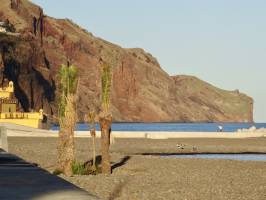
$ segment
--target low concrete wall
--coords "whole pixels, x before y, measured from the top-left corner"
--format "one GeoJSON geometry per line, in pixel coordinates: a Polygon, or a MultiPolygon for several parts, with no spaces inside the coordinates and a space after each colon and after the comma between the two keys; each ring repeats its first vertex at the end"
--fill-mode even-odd
{"type": "Polygon", "coordinates": [[[0,148],[6,151],[7,152],[8,152],[8,148],[7,135],[7,131],[5,127],[1,126],[0,129],[0,148]]]}

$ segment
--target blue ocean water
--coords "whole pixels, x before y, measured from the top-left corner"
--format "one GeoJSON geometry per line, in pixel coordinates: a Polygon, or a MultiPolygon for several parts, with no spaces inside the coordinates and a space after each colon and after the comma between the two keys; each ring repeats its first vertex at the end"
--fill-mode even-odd
{"type": "MultiPolygon", "coordinates": [[[[239,130],[237,129],[249,128],[253,126],[257,128],[266,128],[266,123],[113,123],[112,126],[112,131],[153,131],[164,132],[162,131],[169,132],[214,132],[218,131],[218,126],[222,126],[223,128],[223,132],[233,132],[239,130]]],[[[81,131],[87,131],[88,129],[88,124],[77,124],[76,130],[81,131]]],[[[50,129],[54,130],[58,130],[60,128],[59,127],[55,125],[50,129]]],[[[95,129],[99,130],[99,124],[97,124],[95,129]]]]}

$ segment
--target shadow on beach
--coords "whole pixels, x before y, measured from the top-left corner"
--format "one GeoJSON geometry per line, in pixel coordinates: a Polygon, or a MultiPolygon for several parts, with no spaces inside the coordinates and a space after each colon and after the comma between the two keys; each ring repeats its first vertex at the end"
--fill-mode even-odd
{"type": "MultiPolygon", "coordinates": [[[[112,171],[115,169],[120,167],[126,164],[129,159],[130,161],[131,156],[125,156],[118,162],[114,162],[110,163],[113,165],[111,167],[112,171]]],[[[101,155],[97,155],[99,156],[96,156],[96,162],[95,160],[96,166],[100,166],[101,164],[102,159],[101,155]]],[[[85,165],[92,165],[93,161],[92,159],[90,160],[85,162],[85,165]]]]}

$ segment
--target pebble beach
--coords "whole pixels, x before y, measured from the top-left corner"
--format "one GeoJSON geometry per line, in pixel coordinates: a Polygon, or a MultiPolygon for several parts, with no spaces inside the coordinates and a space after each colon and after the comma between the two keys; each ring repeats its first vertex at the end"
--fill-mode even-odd
{"type": "MultiPolygon", "coordinates": [[[[120,138],[115,138],[114,144],[111,145],[111,158],[113,167],[113,171],[112,175],[95,175],[66,177],[59,175],[63,178],[95,195],[103,199],[125,199],[130,200],[149,199],[153,200],[160,199],[186,199],[190,200],[203,199],[212,200],[210,199],[221,200],[227,199],[234,200],[238,199],[261,200],[266,200],[266,162],[262,161],[242,161],[232,160],[210,159],[178,158],[170,158],[159,156],[166,154],[205,153],[266,153],[266,137],[259,138],[238,138],[232,139],[214,138],[184,138],[168,139],[120,138]]],[[[8,140],[10,153],[13,153],[30,162],[35,163],[52,173],[56,167],[57,152],[56,150],[58,138],[54,137],[9,137],[8,140]]],[[[92,159],[91,138],[75,138],[76,154],[76,159],[80,162],[85,162],[92,159]]],[[[98,155],[100,150],[99,138],[97,139],[96,146],[98,155]]]]}

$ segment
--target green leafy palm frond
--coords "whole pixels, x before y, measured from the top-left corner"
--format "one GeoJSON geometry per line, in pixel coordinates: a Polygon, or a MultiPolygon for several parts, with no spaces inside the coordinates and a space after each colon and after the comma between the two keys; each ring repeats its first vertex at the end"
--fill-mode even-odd
{"type": "Polygon", "coordinates": [[[108,113],[109,111],[110,103],[111,85],[112,78],[111,67],[109,65],[105,64],[103,64],[102,69],[101,79],[102,87],[102,108],[103,112],[108,113]]]}
{"type": "Polygon", "coordinates": [[[69,70],[69,93],[71,94],[75,94],[77,90],[78,82],[78,71],[77,67],[71,65],[68,70],[69,70]]]}
{"type": "Polygon", "coordinates": [[[73,66],[74,65],[68,66],[62,65],[60,69],[58,74],[60,81],[59,89],[61,93],[61,95],[59,99],[59,103],[58,107],[59,107],[58,113],[60,118],[64,117],[65,113],[65,110],[67,102],[66,100],[68,95],[72,94],[76,94],[78,82],[78,71],[77,67],[73,66]]]}

